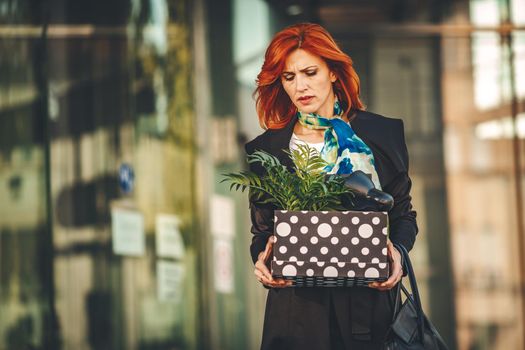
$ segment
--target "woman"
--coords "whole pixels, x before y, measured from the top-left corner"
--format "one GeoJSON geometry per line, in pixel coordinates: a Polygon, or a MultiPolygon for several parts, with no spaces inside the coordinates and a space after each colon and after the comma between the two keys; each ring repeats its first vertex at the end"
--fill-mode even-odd
{"type": "MultiPolygon", "coordinates": [[[[273,206],[256,203],[250,200],[253,240],[250,248],[257,278],[268,290],[261,349],[380,349],[392,318],[392,311],[390,291],[402,278],[401,257],[391,242],[398,243],[411,250],[417,233],[416,213],[412,208],[410,195],[411,181],[408,175],[408,155],[404,137],[403,122],[399,119],[389,118],[365,111],[359,96],[359,79],[352,66],[352,59],[341,51],[328,32],[316,24],[303,23],[291,26],[276,34],[266,51],[265,60],[257,79],[256,102],[260,124],[266,131],[245,145],[247,155],[259,149],[273,154],[291,170],[293,165],[285,150],[296,147],[300,143],[307,143],[315,147],[329,164],[327,173],[347,173],[359,169],[369,174],[378,188],[394,197],[394,206],[389,212],[390,233],[388,247],[391,276],[383,283],[371,283],[368,288],[286,288],[290,282],[272,278],[268,267],[273,241],[273,206]],[[363,151],[351,152],[358,148],[363,151]]],[[[251,165],[251,170],[262,176],[264,170],[258,165],[251,165]]]]}

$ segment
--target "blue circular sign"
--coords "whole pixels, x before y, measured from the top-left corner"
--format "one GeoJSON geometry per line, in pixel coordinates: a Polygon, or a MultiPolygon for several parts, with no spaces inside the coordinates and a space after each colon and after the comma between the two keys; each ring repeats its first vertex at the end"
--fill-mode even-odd
{"type": "Polygon", "coordinates": [[[124,193],[129,193],[133,190],[134,180],[134,173],[133,168],[128,164],[124,163],[120,166],[119,171],[119,185],[121,189],[124,193]]]}

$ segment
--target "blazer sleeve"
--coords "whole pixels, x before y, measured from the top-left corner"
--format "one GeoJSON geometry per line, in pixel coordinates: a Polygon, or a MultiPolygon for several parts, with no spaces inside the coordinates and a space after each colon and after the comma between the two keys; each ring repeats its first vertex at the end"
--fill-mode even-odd
{"type": "Polygon", "coordinates": [[[396,175],[392,179],[383,190],[393,196],[394,200],[394,207],[388,212],[390,229],[390,240],[394,243],[400,244],[410,251],[414,245],[418,229],[416,219],[417,213],[413,208],[411,202],[412,198],[410,194],[412,183],[408,173],[409,167],[409,161],[408,152],[405,139],[403,121],[398,119],[395,135],[396,135],[395,148],[396,156],[400,160],[396,175]]]}
{"type": "MultiPolygon", "coordinates": [[[[260,252],[264,251],[268,240],[271,235],[273,235],[274,225],[274,208],[270,205],[266,205],[257,203],[253,200],[251,195],[249,195],[249,200],[250,216],[252,225],[250,230],[253,235],[250,247],[250,253],[254,264],[256,262],[260,252]]],[[[245,148],[246,154],[248,155],[256,151],[251,143],[246,143],[245,148]]],[[[259,175],[262,175],[261,168],[253,165],[253,163],[249,165],[250,171],[252,171],[259,175]]]]}

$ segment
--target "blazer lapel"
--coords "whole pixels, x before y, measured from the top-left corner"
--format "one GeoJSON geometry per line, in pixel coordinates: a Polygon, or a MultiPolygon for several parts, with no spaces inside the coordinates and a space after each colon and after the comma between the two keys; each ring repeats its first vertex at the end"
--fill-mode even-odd
{"type": "Polygon", "coordinates": [[[295,114],[291,119],[289,123],[283,128],[275,130],[272,140],[270,145],[271,153],[278,158],[280,162],[284,165],[292,172],[294,172],[294,166],[293,162],[289,156],[285,151],[289,151],[289,146],[290,140],[292,136],[294,127],[297,120],[297,116],[295,114]]]}
{"type": "Polygon", "coordinates": [[[366,118],[366,112],[361,111],[357,111],[357,116],[349,123],[354,131],[367,145],[371,150],[374,157],[375,166],[379,179],[382,189],[388,182],[387,175],[384,170],[384,166],[385,157],[384,153],[381,149],[381,146],[376,143],[373,139],[369,137],[372,133],[370,128],[378,127],[372,122],[366,118]]]}

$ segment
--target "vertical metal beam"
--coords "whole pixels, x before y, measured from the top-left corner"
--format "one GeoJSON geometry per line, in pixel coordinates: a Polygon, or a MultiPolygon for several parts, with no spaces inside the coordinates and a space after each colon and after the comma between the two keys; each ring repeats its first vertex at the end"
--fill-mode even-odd
{"type": "Polygon", "coordinates": [[[40,262],[45,266],[44,270],[46,275],[42,280],[48,285],[43,288],[49,309],[43,325],[44,329],[43,348],[50,349],[61,349],[59,322],[55,307],[54,264],[53,223],[53,208],[51,178],[52,174],[51,163],[51,135],[49,123],[49,71],[47,45],[48,36],[47,35],[50,15],[49,8],[49,1],[45,1],[42,5],[42,21],[43,23],[41,35],[38,41],[36,53],[34,57],[35,78],[35,82],[40,96],[38,112],[42,122],[42,128],[44,156],[44,170],[46,217],[46,221],[43,240],[43,245],[39,248],[44,250],[43,256],[46,261],[40,262]]]}
{"type": "MultiPolygon", "coordinates": [[[[522,155],[520,141],[517,128],[518,100],[515,85],[516,85],[515,78],[514,53],[513,46],[512,29],[508,29],[502,35],[503,47],[507,47],[509,53],[508,58],[510,81],[511,100],[510,104],[511,110],[511,116],[513,124],[513,137],[512,141],[513,149],[513,157],[516,200],[517,222],[517,240],[518,244],[519,276],[520,274],[518,291],[521,305],[521,315],[522,335],[525,335],[525,302],[524,298],[525,294],[525,235],[523,198],[522,173],[522,155]]],[[[508,28],[512,28],[512,8],[510,0],[505,1],[506,10],[502,19],[503,24],[508,28]]],[[[522,337],[522,348],[525,348],[525,339],[522,337]]]]}
{"type": "MultiPolygon", "coordinates": [[[[511,101],[510,105],[511,109],[511,116],[513,124],[513,136],[512,140],[513,152],[514,178],[515,182],[516,194],[517,228],[517,233],[519,268],[519,286],[518,290],[521,306],[522,328],[522,334],[525,334],[525,302],[524,298],[525,294],[525,237],[523,197],[522,175],[522,161],[521,142],[519,138],[517,127],[518,103],[515,86],[515,73],[512,31],[502,34],[503,47],[506,46],[509,51],[508,60],[509,60],[511,101]]],[[[525,349],[525,343],[521,345],[525,349]]]]}
{"type": "Polygon", "coordinates": [[[191,2],[192,24],[192,38],[194,62],[194,102],[195,118],[194,123],[196,150],[194,154],[195,173],[192,177],[194,182],[192,186],[195,190],[195,204],[196,214],[194,224],[195,232],[199,232],[195,244],[198,250],[205,253],[200,256],[197,267],[199,279],[200,293],[198,302],[199,336],[197,349],[212,349],[217,344],[213,343],[217,338],[213,325],[212,316],[216,314],[215,305],[212,301],[214,290],[211,278],[211,250],[209,246],[209,239],[207,234],[209,230],[209,197],[213,190],[210,169],[212,165],[209,142],[212,98],[211,93],[210,70],[209,66],[207,41],[209,37],[208,33],[207,8],[205,0],[196,0],[191,2]]]}

